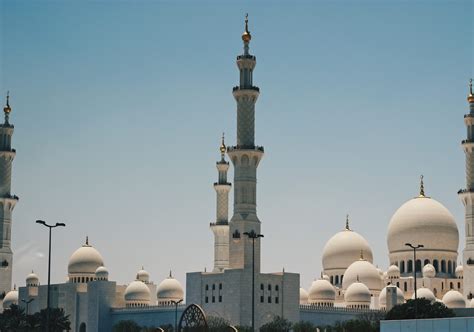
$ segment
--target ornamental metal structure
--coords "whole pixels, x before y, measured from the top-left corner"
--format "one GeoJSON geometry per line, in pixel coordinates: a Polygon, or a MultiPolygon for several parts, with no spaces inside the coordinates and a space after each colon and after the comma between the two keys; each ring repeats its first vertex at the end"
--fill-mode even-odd
{"type": "Polygon", "coordinates": [[[205,314],[201,307],[195,304],[190,304],[184,311],[181,316],[177,331],[182,332],[208,332],[209,330],[205,314]]]}

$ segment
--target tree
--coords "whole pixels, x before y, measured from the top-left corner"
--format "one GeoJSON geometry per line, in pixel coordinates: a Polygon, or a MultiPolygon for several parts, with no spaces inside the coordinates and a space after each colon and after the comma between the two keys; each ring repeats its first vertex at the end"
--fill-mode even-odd
{"type": "Polygon", "coordinates": [[[235,326],[236,329],[240,332],[253,332],[251,327],[249,326],[235,326]]]}
{"type": "Polygon", "coordinates": [[[208,326],[209,328],[209,332],[229,332],[229,328],[230,324],[226,319],[219,317],[212,316],[208,316],[207,319],[208,326]]]}
{"type": "Polygon", "coordinates": [[[296,332],[314,332],[316,331],[316,327],[310,322],[305,321],[301,321],[296,323],[293,325],[293,331],[296,332]]]}
{"type": "Polygon", "coordinates": [[[403,304],[394,306],[386,315],[385,320],[392,320],[415,319],[415,303],[417,306],[417,312],[416,319],[433,318],[437,318],[454,317],[455,315],[453,311],[440,302],[431,303],[431,301],[424,298],[419,298],[416,300],[409,300],[403,304]]]}
{"type": "Polygon", "coordinates": [[[140,332],[141,329],[139,325],[135,322],[131,320],[125,320],[118,322],[113,328],[113,332],[140,332]]]}
{"type": "Polygon", "coordinates": [[[24,310],[17,305],[12,304],[8,309],[4,310],[2,314],[0,314],[0,331],[4,332],[8,332],[27,331],[27,321],[26,316],[24,310]]]}
{"type": "Polygon", "coordinates": [[[291,322],[279,316],[276,316],[274,320],[264,325],[260,328],[260,332],[289,332],[292,326],[291,322]]]}
{"type": "MultiPolygon", "coordinates": [[[[70,331],[71,329],[69,318],[69,315],[66,315],[63,308],[50,308],[50,317],[49,315],[50,331],[53,332],[57,332],[70,331]]],[[[47,309],[44,309],[39,312],[34,314],[32,318],[29,321],[30,326],[34,326],[38,329],[41,329],[42,327],[46,327],[47,317],[47,309]]]]}

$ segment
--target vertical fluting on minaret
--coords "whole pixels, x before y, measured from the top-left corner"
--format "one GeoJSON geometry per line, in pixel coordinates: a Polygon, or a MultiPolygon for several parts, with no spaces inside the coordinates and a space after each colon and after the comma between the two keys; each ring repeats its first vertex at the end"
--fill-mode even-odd
{"type": "MultiPolygon", "coordinates": [[[[264,154],[263,147],[255,146],[255,104],[259,95],[259,88],[253,85],[253,73],[256,63],[256,57],[249,53],[249,46],[251,35],[248,29],[248,20],[246,16],[245,25],[245,30],[242,36],[244,47],[244,54],[237,56],[237,65],[240,75],[240,85],[233,88],[233,95],[237,103],[237,145],[227,149],[228,154],[234,166],[234,213],[230,223],[230,255],[229,259],[231,268],[252,268],[252,240],[245,237],[243,233],[253,231],[258,234],[260,233],[260,223],[256,211],[256,177],[258,165],[264,154]]],[[[255,271],[260,272],[260,239],[256,239],[255,244],[255,271]]]]}
{"type": "Polygon", "coordinates": [[[467,128],[467,139],[462,141],[462,145],[466,158],[466,188],[459,191],[458,193],[465,207],[465,247],[463,253],[463,292],[466,298],[471,298],[474,294],[474,96],[472,86],[472,78],[469,84],[469,93],[467,99],[470,109],[469,113],[464,115],[464,121],[467,128]]]}
{"type": "Polygon", "coordinates": [[[229,267],[229,234],[228,211],[228,204],[229,206],[228,198],[231,187],[231,184],[227,182],[227,173],[229,168],[229,164],[225,159],[226,147],[224,141],[224,136],[223,134],[220,148],[221,158],[216,164],[216,167],[218,171],[218,182],[214,182],[214,188],[216,192],[216,222],[209,225],[214,234],[214,267],[213,272],[219,272],[229,267]]]}
{"type": "Polygon", "coordinates": [[[0,295],[2,298],[5,293],[11,290],[12,276],[12,259],[13,254],[11,248],[11,235],[12,213],[18,199],[19,198],[11,194],[11,183],[12,163],[16,154],[15,150],[11,148],[11,141],[14,129],[13,125],[10,124],[9,117],[12,110],[9,103],[9,96],[7,93],[6,104],[4,108],[4,123],[0,125],[0,295]]]}

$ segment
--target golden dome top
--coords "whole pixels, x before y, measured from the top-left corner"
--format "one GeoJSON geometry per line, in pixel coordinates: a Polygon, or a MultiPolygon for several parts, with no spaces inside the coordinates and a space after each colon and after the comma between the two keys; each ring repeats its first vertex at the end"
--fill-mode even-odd
{"type": "Polygon", "coordinates": [[[469,82],[469,94],[467,98],[468,102],[470,103],[474,103],[474,96],[472,88],[472,80],[473,82],[472,77],[469,82]]]}
{"type": "Polygon", "coordinates": [[[9,92],[7,92],[6,101],[6,105],[3,110],[4,110],[4,113],[9,114],[11,112],[11,108],[9,104],[9,92]]]}
{"type": "Polygon", "coordinates": [[[220,149],[221,154],[223,157],[226,151],[226,146],[224,142],[224,134],[223,132],[222,137],[221,144],[219,149],[220,149]]]}
{"type": "Polygon", "coordinates": [[[245,23],[245,30],[243,34],[242,35],[242,40],[246,43],[250,42],[251,38],[251,35],[249,31],[248,30],[248,14],[246,14],[245,23]]]}

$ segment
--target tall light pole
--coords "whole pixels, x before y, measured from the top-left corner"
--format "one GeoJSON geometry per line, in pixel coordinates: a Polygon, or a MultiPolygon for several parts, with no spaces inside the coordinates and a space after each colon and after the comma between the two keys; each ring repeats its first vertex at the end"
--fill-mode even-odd
{"type": "Polygon", "coordinates": [[[184,299],[179,299],[181,300],[175,301],[173,300],[169,301],[175,305],[175,319],[174,332],[177,332],[177,312],[178,306],[183,300],[184,299]]]}
{"type": "Polygon", "coordinates": [[[50,225],[46,223],[47,222],[40,220],[38,220],[35,222],[49,228],[49,247],[48,268],[48,276],[47,297],[47,314],[46,327],[46,331],[49,332],[50,330],[50,283],[51,263],[51,234],[52,228],[60,227],[64,227],[67,226],[63,223],[57,223],[54,225],[50,225]]]}
{"type": "Polygon", "coordinates": [[[248,238],[252,240],[252,331],[255,332],[255,240],[261,238],[265,237],[264,236],[263,234],[256,234],[254,230],[250,231],[252,232],[244,232],[243,234],[247,236],[248,238]]]}
{"type": "Polygon", "coordinates": [[[414,285],[415,305],[415,319],[417,319],[417,287],[416,264],[416,250],[425,246],[421,244],[419,244],[415,246],[410,243],[405,243],[405,245],[413,249],[414,259],[413,267],[414,281],[414,285]]]}
{"type": "Polygon", "coordinates": [[[33,298],[32,298],[28,300],[22,299],[21,298],[21,302],[25,303],[26,307],[26,315],[28,315],[29,311],[28,312],[29,304],[35,299],[33,298]]]}

